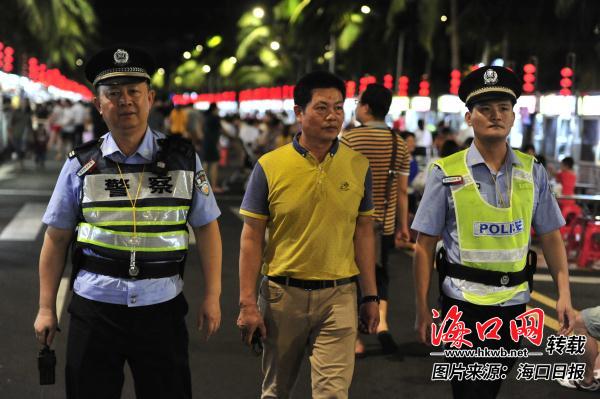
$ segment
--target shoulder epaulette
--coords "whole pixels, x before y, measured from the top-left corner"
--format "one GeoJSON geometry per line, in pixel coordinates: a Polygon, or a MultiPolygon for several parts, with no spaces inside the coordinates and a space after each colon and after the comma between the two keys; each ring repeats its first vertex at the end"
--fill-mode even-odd
{"type": "Polygon", "coordinates": [[[82,150],[101,144],[103,142],[103,138],[101,137],[96,140],[91,140],[79,145],[75,149],[75,151],[82,150]]]}
{"type": "Polygon", "coordinates": [[[97,162],[98,156],[97,154],[100,153],[100,148],[104,138],[98,138],[100,139],[90,141],[77,146],[74,150],[69,153],[69,158],[71,159],[76,157],[82,166],[77,172],[77,176],[82,178],[89,172],[95,168],[97,162]]]}
{"type": "Polygon", "coordinates": [[[166,136],[166,146],[170,149],[178,151],[189,157],[195,155],[195,150],[191,141],[179,135],[175,135],[171,134],[166,136]]]}
{"type": "Polygon", "coordinates": [[[102,136],[100,139],[94,140],[89,141],[78,146],[72,151],[67,155],[70,159],[78,155],[87,151],[92,148],[97,146],[99,148],[103,141],[103,140],[102,136]]]}

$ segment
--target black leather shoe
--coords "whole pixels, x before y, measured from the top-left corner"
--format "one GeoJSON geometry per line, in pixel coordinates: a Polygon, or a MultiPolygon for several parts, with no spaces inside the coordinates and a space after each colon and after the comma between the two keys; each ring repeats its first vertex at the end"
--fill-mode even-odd
{"type": "Polygon", "coordinates": [[[383,354],[392,354],[397,352],[398,348],[391,334],[387,331],[383,331],[379,333],[378,332],[377,337],[382,349],[383,354]]]}

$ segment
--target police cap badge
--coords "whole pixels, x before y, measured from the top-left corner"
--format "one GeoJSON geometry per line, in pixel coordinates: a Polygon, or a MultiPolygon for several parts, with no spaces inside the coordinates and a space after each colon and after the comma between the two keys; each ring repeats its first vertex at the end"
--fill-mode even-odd
{"type": "Polygon", "coordinates": [[[155,69],[155,65],[154,61],[150,55],[142,50],[126,46],[117,46],[103,49],[91,57],[87,62],[85,68],[85,73],[86,77],[95,87],[99,85],[114,85],[140,82],[145,80],[149,81],[155,69]]]}
{"type": "Polygon", "coordinates": [[[521,82],[515,73],[511,70],[507,68],[498,66],[483,66],[467,75],[461,83],[459,90],[459,96],[469,109],[478,102],[484,101],[508,99],[515,105],[517,99],[521,94],[521,82]]]}

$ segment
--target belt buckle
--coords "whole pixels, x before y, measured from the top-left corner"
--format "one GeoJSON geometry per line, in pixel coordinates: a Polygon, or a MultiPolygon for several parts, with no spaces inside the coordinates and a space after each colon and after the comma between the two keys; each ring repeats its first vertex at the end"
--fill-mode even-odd
{"type": "Polygon", "coordinates": [[[510,277],[506,274],[504,274],[500,279],[500,284],[503,286],[507,286],[510,281],[510,277]]]}

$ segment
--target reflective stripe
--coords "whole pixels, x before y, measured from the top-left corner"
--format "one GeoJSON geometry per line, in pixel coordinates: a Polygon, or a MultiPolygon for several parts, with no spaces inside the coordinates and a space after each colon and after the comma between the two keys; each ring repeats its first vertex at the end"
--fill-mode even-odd
{"type": "MultiPolygon", "coordinates": [[[[144,207],[136,208],[136,224],[141,226],[152,225],[170,225],[185,224],[189,208],[186,206],[170,207],[166,206],[158,207],[144,207]]],[[[84,208],[83,213],[86,221],[97,226],[124,225],[132,225],[132,207],[94,207],[92,208],[84,208]]]]}
{"type": "Polygon", "coordinates": [[[483,289],[478,289],[473,284],[477,284],[467,282],[463,288],[462,294],[465,300],[471,303],[484,306],[497,305],[505,302],[511,299],[521,292],[528,291],[528,283],[525,282],[515,287],[501,287],[505,289],[500,290],[494,289],[499,287],[491,287],[482,285],[483,289]]]}
{"type": "MultiPolygon", "coordinates": [[[[191,199],[194,187],[193,182],[194,171],[175,170],[177,171],[169,171],[167,175],[159,177],[151,174],[144,174],[142,185],[139,196],[140,199],[157,198],[167,199],[174,198],[191,199]],[[151,179],[164,179],[169,179],[160,185],[154,184],[155,188],[151,188],[151,179]],[[168,185],[166,190],[164,184],[168,185]]],[[[102,201],[118,201],[127,200],[127,195],[123,186],[117,191],[118,196],[114,196],[117,190],[111,189],[114,183],[120,183],[121,177],[117,174],[95,174],[91,175],[86,175],[83,184],[83,204],[102,201]]],[[[128,181],[129,190],[136,190],[141,173],[125,173],[122,178],[128,181]]]]}
{"type": "Polygon", "coordinates": [[[450,297],[455,299],[462,300],[479,305],[511,305],[527,303],[530,298],[527,282],[515,287],[507,287],[489,286],[456,278],[452,278],[447,276],[444,280],[443,285],[443,292],[450,297]]]}
{"type": "MultiPolygon", "coordinates": [[[[130,240],[133,234],[129,232],[122,232],[105,229],[86,223],[80,223],[79,225],[77,241],[117,250],[130,251],[132,247],[130,240]]],[[[185,229],[180,231],[156,233],[136,233],[140,245],[135,246],[136,250],[142,252],[166,252],[180,250],[186,250],[188,247],[188,233],[185,229]]]]}
{"type": "Polygon", "coordinates": [[[460,249],[460,255],[463,262],[484,263],[513,262],[518,262],[524,259],[527,254],[528,249],[528,245],[524,246],[524,247],[516,249],[492,250],[472,250],[460,249]]]}

